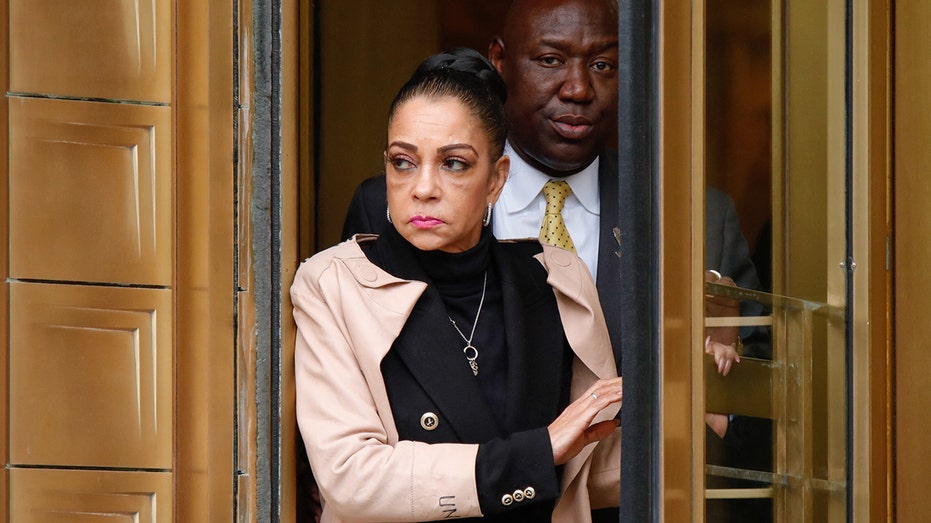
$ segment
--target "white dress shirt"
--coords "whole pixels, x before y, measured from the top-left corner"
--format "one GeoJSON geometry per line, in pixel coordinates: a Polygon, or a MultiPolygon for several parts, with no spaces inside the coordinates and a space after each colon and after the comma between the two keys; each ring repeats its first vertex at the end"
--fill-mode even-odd
{"type": "MultiPolygon", "coordinates": [[[[538,238],[542,221],[547,203],[541,191],[545,183],[553,179],[529,165],[507,143],[504,152],[511,158],[509,175],[493,212],[493,233],[499,239],[538,238]]],[[[597,157],[589,166],[577,173],[561,179],[567,181],[572,191],[562,211],[563,217],[578,254],[586,264],[593,277],[597,275],[600,205],[598,180],[599,160],[597,157]]]]}

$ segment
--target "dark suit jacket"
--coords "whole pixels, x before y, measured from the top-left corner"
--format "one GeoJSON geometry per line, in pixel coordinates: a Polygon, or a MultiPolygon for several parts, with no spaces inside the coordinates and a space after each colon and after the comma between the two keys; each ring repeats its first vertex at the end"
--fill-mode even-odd
{"type": "Polygon", "coordinates": [[[706,220],[705,249],[706,269],[714,269],[726,276],[730,276],[740,287],[759,290],[760,284],[754,265],[751,260],[748,245],[741,232],[735,205],[727,194],[715,188],[707,188],[706,193],[706,220]]]}

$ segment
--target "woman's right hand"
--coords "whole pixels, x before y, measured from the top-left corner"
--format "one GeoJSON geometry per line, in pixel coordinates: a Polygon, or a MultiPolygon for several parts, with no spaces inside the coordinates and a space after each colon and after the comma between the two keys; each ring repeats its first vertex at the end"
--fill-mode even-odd
{"type": "Polygon", "coordinates": [[[548,427],[555,464],[562,465],[577,455],[588,444],[599,441],[611,435],[620,422],[615,419],[607,420],[592,424],[596,416],[604,409],[616,403],[622,403],[622,378],[600,379],[582,395],[567,407],[548,427]]]}

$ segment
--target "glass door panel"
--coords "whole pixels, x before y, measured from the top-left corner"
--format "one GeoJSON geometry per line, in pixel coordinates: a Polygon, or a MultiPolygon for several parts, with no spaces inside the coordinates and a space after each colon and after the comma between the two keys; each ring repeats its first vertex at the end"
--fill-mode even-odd
{"type": "Polygon", "coordinates": [[[847,480],[847,359],[846,352],[847,250],[846,3],[840,0],[823,2],[710,0],[706,1],[705,74],[706,270],[705,334],[718,354],[741,354],[725,376],[712,355],[706,355],[703,395],[706,412],[705,457],[706,517],[707,521],[841,521],[846,519],[847,480]]]}

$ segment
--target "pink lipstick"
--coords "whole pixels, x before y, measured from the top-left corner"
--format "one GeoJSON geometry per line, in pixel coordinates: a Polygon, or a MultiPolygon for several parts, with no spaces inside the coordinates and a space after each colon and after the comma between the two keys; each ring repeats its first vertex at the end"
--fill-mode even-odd
{"type": "Polygon", "coordinates": [[[421,229],[427,229],[435,227],[444,223],[442,220],[429,216],[425,216],[417,215],[413,217],[408,221],[415,227],[421,229]]]}

